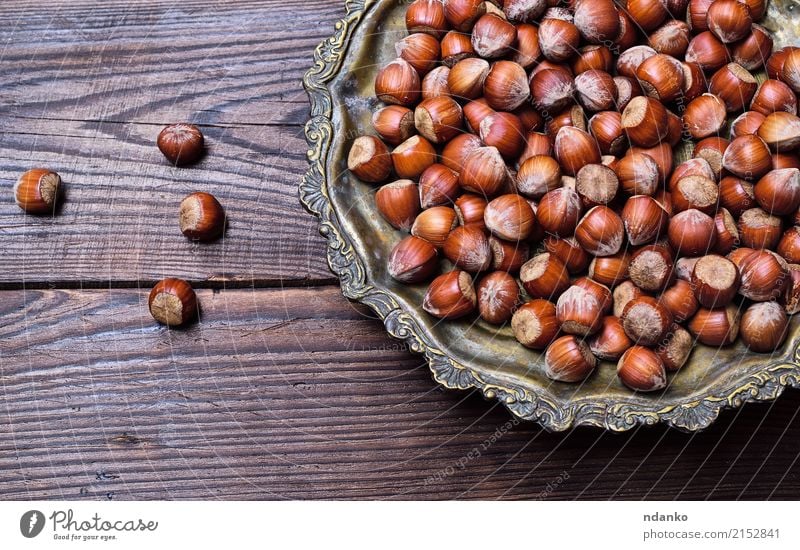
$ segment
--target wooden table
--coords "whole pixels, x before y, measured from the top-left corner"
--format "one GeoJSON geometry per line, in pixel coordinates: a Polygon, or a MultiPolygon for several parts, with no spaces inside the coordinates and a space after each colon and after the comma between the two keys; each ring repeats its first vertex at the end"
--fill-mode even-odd
{"type": "Polygon", "coordinates": [[[800,489],[800,394],[790,390],[776,402],[725,413],[711,429],[693,436],[655,426],[616,436],[589,428],[551,435],[528,423],[513,426],[502,407],[473,395],[440,390],[423,362],[390,338],[369,311],[344,299],[327,267],[315,220],[300,208],[296,187],[306,167],[303,129],[309,107],[300,83],[316,46],[344,13],[341,1],[107,1],[71,0],[44,9],[39,2],[17,0],[0,4],[0,301],[0,499],[27,499],[568,498],[796,498],[800,489]],[[196,286],[203,309],[202,322],[185,330],[168,330],[153,323],[145,303],[150,286],[164,276],[184,276],[196,286]],[[212,192],[226,205],[231,221],[225,240],[209,245],[190,244],[177,231],[176,204],[193,189],[212,192]],[[63,175],[68,195],[57,217],[25,216],[14,204],[11,186],[20,173],[38,164],[51,167],[63,175]],[[169,167],[153,144],[162,125],[186,119],[201,125],[211,145],[207,158],[195,168],[169,167]]]}

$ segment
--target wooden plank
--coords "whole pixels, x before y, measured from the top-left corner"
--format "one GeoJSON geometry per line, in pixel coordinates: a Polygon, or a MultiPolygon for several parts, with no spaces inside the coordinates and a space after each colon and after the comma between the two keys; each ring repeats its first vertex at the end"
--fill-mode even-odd
{"type": "Polygon", "coordinates": [[[800,394],[792,390],[772,405],[753,405],[725,414],[710,430],[694,436],[658,427],[617,435],[584,428],[565,434],[548,434],[529,422],[514,427],[502,407],[466,393],[443,391],[432,382],[427,366],[386,335],[380,323],[361,307],[346,303],[336,288],[200,291],[203,321],[185,330],[168,330],[154,324],[145,309],[146,289],[0,291],[0,419],[0,499],[76,498],[125,499],[182,498],[263,499],[296,498],[714,498],[793,498],[800,489],[800,423],[796,418],[800,394]]]}
{"type": "Polygon", "coordinates": [[[308,115],[307,100],[300,81],[312,62],[314,46],[333,32],[333,22],[345,12],[339,1],[313,0],[300,9],[284,2],[181,2],[91,2],[83,0],[44,10],[35,1],[0,5],[0,151],[0,234],[3,244],[0,260],[0,286],[55,284],[61,286],[126,284],[157,279],[167,274],[202,281],[261,286],[332,281],[315,220],[299,206],[296,189],[306,168],[306,147],[301,127],[308,115]],[[182,196],[195,189],[215,193],[228,208],[231,224],[224,241],[199,247],[185,241],[176,229],[176,208],[182,196]],[[21,172],[38,164],[55,168],[66,181],[67,195],[63,210],[54,219],[24,216],[11,200],[13,183],[21,172]],[[169,168],[153,144],[162,125],[184,118],[200,123],[210,142],[209,156],[190,170],[169,168]]]}

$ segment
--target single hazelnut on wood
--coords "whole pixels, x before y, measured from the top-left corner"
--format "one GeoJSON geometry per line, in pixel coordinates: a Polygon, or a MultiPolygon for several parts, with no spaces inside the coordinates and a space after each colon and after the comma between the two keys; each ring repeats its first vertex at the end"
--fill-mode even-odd
{"type": "Polygon", "coordinates": [[[212,240],[220,236],[224,230],[226,222],[225,210],[213,195],[203,192],[194,192],[184,198],[180,205],[179,214],[179,224],[181,232],[187,237],[193,240],[206,241],[212,240]]]}
{"type": "Polygon", "coordinates": [[[23,173],[14,185],[14,193],[16,204],[24,211],[31,214],[50,214],[54,213],[59,198],[61,179],[57,173],[46,169],[36,168],[23,173]]]}
{"type": "Polygon", "coordinates": [[[154,286],[149,295],[148,302],[150,312],[155,320],[168,326],[180,326],[196,318],[198,313],[198,305],[196,295],[190,284],[185,280],[174,278],[167,278],[160,281],[154,286]]]}
{"type": "Polygon", "coordinates": [[[202,156],[204,152],[204,136],[198,127],[192,124],[186,123],[177,123],[165,127],[159,134],[157,140],[158,147],[167,159],[173,164],[179,166],[191,164],[197,162],[202,156]]]}

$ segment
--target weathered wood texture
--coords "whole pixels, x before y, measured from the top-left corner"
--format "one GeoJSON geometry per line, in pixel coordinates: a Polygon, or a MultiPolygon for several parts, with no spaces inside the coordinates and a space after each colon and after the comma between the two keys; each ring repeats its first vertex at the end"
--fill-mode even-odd
{"type": "Polygon", "coordinates": [[[506,429],[510,416],[499,406],[471,394],[443,391],[432,382],[427,365],[390,339],[368,310],[348,303],[331,283],[315,221],[298,205],[295,188],[306,166],[302,122],[308,109],[300,82],[316,44],[331,33],[344,8],[339,0],[277,1],[77,1],[48,4],[30,1],[3,2],[0,7],[0,195],[0,286],[0,345],[0,499],[289,498],[793,498],[800,493],[798,393],[791,391],[776,402],[726,413],[710,430],[690,436],[658,427],[617,435],[586,429],[551,435],[528,423],[506,429]],[[201,290],[203,321],[187,330],[167,330],[154,324],[145,308],[148,283],[165,275],[184,276],[203,286],[254,286],[258,289],[201,290]],[[225,240],[206,247],[188,244],[177,232],[174,212],[182,195],[196,188],[216,193],[228,208],[232,224],[225,240]],[[63,209],[56,218],[24,217],[12,202],[10,188],[20,172],[41,163],[63,174],[69,192],[63,209]],[[201,124],[212,146],[209,156],[197,167],[179,170],[166,166],[152,142],[163,124],[184,118],[201,124]]]}
{"type": "Polygon", "coordinates": [[[694,436],[656,427],[618,436],[584,428],[568,434],[548,434],[529,423],[508,427],[509,415],[501,408],[469,394],[437,390],[425,364],[383,333],[380,323],[361,307],[350,306],[333,287],[311,289],[202,291],[203,321],[188,330],[172,331],[154,325],[146,310],[146,290],[0,291],[0,353],[3,412],[0,424],[0,495],[4,498],[515,498],[663,498],[791,498],[800,492],[800,478],[795,461],[800,451],[800,422],[795,417],[800,395],[792,391],[773,405],[755,405],[727,414],[709,431],[694,436]]]}
{"type": "Polygon", "coordinates": [[[30,281],[103,283],[157,279],[168,273],[198,281],[227,279],[243,285],[330,278],[315,222],[298,208],[297,186],[306,166],[302,126],[309,110],[301,82],[317,43],[333,32],[333,21],[344,13],[340,2],[313,0],[299,5],[271,0],[262,2],[62,2],[45,10],[38,2],[3,2],[0,8],[0,178],[0,237],[0,284],[30,281]],[[200,189],[215,193],[227,208],[232,223],[222,244],[195,249],[177,231],[177,205],[185,194],[200,189]],[[62,211],[55,219],[21,216],[12,199],[12,185],[20,173],[36,164],[51,167],[63,176],[68,194],[62,211]],[[162,125],[185,119],[201,124],[210,144],[207,159],[191,169],[175,169],[166,163],[153,143],[162,125]]]}

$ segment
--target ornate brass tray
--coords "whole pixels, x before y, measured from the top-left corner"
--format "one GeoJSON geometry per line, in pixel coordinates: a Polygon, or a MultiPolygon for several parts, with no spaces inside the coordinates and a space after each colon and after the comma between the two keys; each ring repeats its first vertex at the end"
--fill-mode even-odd
{"type": "MultiPolygon", "coordinates": [[[[746,402],[776,399],[787,386],[800,386],[800,319],[794,318],[786,344],[773,355],[749,353],[741,344],[721,349],[697,346],[686,366],[670,377],[671,384],[662,392],[650,394],[633,393],[618,381],[614,364],[602,363],[588,380],[580,385],[552,382],[543,373],[543,355],[519,346],[507,326],[499,330],[479,320],[440,323],[420,308],[426,285],[404,286],[390,278],[385,267],[389,251],[403,236],[384,222],[374,209],[374,187],[359,182],[348,174],[346,163],[348,147],[358,135],[373,133],[369,118],[378,105],[372,86],[377,69],[395,57],[394,44],[405,32],[403,15],[408,4],[401,0],[347,0],[345,18],[336,23],[336,33],[317,47],[313,66],[303,80],[311,101],[311,118],[306,126],[310,167],[299,188],[303,205],[320,219],[320,233],[328,240],[327,257],[331,269],[340,279],[344,296],[369,306],[381,317],[390,335],[406,342],[412,351],[426,355],[435,380],[448,388],[467,390],[477,387],[487,399],[498,399],[517,417],[539,422],[545,429],[559,431],[583,424],[618,431],[661,422],[689,432],[708,427],[724,408],[738,407],[746,402]]],[[[794,0],[772,0],[765,26],[775,33],[776,48],[797,42],[800,5],[794,0]]]]}

